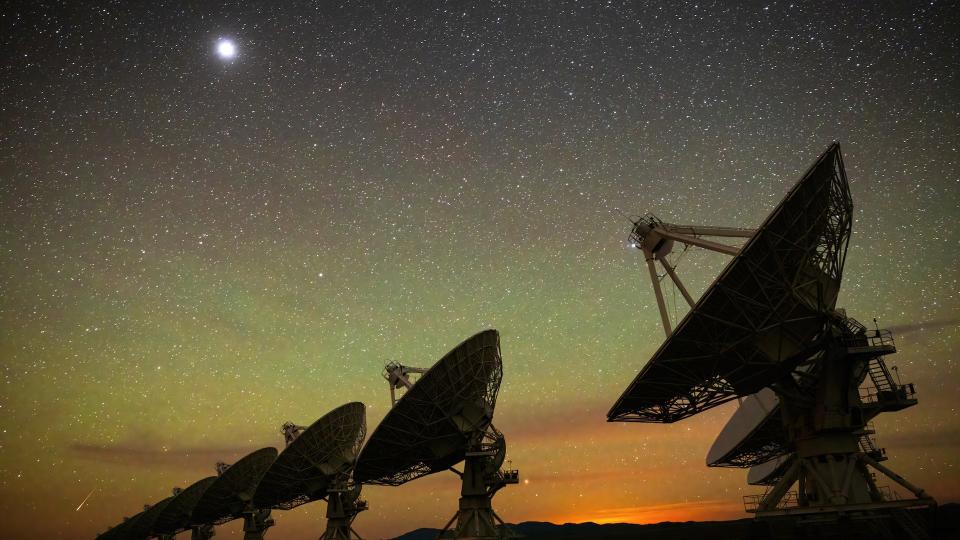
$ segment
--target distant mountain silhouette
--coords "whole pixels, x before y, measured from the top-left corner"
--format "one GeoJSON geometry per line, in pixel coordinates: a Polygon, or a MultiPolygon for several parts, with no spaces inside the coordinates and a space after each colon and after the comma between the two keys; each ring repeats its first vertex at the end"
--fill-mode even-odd
{"type": "MultiPolygon", "coordinates": [[[[598,524],[590,522],[575,524],[556,524],[545,522],[524,522],[510,526],[528,540],[606,540],[699,540],[708,539],[731,540],[755,540],[800,538],[790,527],[779,527],[772,532],[768,525],[754,522],[750,517],[741,520],[706,522],[668,522],[644,525],[619,523],[615,524],[598,524]]],[[[934,514],[928,517],[933,527],[931,538],[940,539],[960,538],[960,504],[951,503],[940,506],[934,514]]],[[[864,538],[879,539],[872,527],[865,527],[863,522],[851,521],[850,525],[842,528],[842,538],[849,540],[864,538]]],[[[421,528],[397,537],[392,540],[436,540],[439,529],[421,528]]],[[[827,534],[823,539],[840,537],[827,534]]]]}

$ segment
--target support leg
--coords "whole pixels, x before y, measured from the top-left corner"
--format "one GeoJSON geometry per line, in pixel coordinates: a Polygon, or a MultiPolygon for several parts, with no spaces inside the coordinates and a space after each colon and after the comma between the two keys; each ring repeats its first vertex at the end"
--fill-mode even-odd
{"type": "Polygon", "coordinates": [[[650,276],[653,286],[662,321],[665,334],[668,339],[671,334],[672,330],[662,292],[656,270],[652,253],[645,251],[646,260],[650,276]]]}
{"type": "Polygon", "coordinates": [[[674,269],[665,258],[657,258],[660,262],[691,308],[695,307],[695,302],[676,274],[674,269]]]}

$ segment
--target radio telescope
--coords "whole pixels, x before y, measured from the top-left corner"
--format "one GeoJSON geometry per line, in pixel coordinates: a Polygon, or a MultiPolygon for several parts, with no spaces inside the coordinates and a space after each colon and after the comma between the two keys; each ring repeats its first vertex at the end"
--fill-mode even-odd
{"type": "MultiPolygon", "coordinates": [[[[191,517],[195,507],[208,487],[216,481],[218,477],[212,476],[200,480],[182,490],[175,488],[173,498],[156,519],[151,532],[161,540],[170,540],[177,534],[191,528],[191,517]]],[[[197,531],[197,536],[202,538],[202,531],[197,531]]]]}
{"type": "Polygon", "coordinates": [[[122,536],[131,539],[144,539],[150,537],[155,524],[158,517],[162,514],[173,499],[173,497],[168,497],[153,505],[145,508],[144,511],[135,518],[130,520],[130,523],[122,536]]]}
{"type": "Polygon", "coordinates": [[[748,480],[771,487],[763,495],[747,498],[747,509],[759,518],[796,517],[798,523],[824,522],[846,516],[886,530],[883,534],[916,536],[922,529],[904,509],[936,505],[934,499],[880,463],[881,453],[871,447],[869,420],[881,412],[899,410],[916,404],[912,385],[902,385],[889,376],[884,357],[897,351],[889,331],[871,331],[836,308],[852,219],[852,203],[838,143],[829,147],[754,233],[739,229],[669,225],[651,216],[636,221],[630,237],[646,256],[667,338],[608,413],[608,421],[672,423],[734,399],[748,396],[707,456],[711,465],[752,467],[748,480]],[[676,241],[733,255],[733,259],[698,301],[694,302],[665,259],[676,241]],[[670,329],[654,263],[659,260],[692,307],[675,330],[670,329]],[[891,497],[876,484],[875,472],[910,491],[914,498],[891,497]],[[706,240],[702,236],[749,236],[742,249],[706,240]],[[874,387],[861,394],[861,384],[869,376],[874,387]]]}
{"type": "Polygon", "coordinates": [[[97,540],[125,540],[130,539],[129,532],[137,519],[139,519],[143,512],[129,518],[124,518],[122,522],[111,528],[105,532],[97,536],[97,540]]]}
{"type": "Polygon", "coordinates": [[[261,509],[253,506],[253,496],[261,479],[277,457],[277,449],[270,447],[252,452],[232,465],[217,463],[218,478],[207,487],[194,508],[190,523],[194,528],[194,540],[209,540],[213,535],[213,525],[220,525],[242,517],[244,521],[244,540],[262,540],[267,529],[274,524],[269,508],[261,509]],[[208,535],[197,535],[207,531],[208,535]]]}
{"type": "Polygon", "coordinates": [[[492,509],[491,501],[495,493],[507,485],[518,483],[518,470],[501,470],[506,451],[505,437],[491,424],[502,373],[499,335],[496,330],[486,330],[471,337],[449,352],[428,370],[415,368],[392,362],[386,365],[384,376],[390,385],[393,407],[373,433],[360,454],[354,473],[355,481],[367,484],[396,486],[436,472],[451,470],[461,478],[462,484],[458,511],[445,526],[441,535],[450,534],[455,538],[490,539],[502,538],[508,534],[505,526],[498,531],[495,523],[505,524],[492,509]],[[405,389],[403,396],[396,400],[395,389],[405,389]],[[462,460],[465,466],[462,472],[453,468],[462,460]],[[415,383],[412,374],[422,374],[415,383]]]}
{"type": "Polygon", "coordinates": [[[359,499],[360,485],[350,483],[350,475],[365,434],[365,405],[355,402],[336,408],[306,429],[289,423],[282,427],[288,445],[279,456],[274,448],[265,448],[249,454],[233,465],[217,463],[218,475],[202,479],[184,490],[174,488],[174,494],[100,535],[97,539],[114,540],[140,540],[153,537],[163,540],[170,540],[179,533],[190,529],[193,540],[208,540],[214,536],[214,526],[244,517],[244,540],[261,540],[273,521],[270,516],[271,509],[288,509],[323,498],[328,500],[327,528],[322,540],[359,538],[350,526],[357,513],[366,509],[366,503],[359,499]]]}
{"type": "Polygon", "coordinates": [[[283,429],[287,445],[262,478],[253,497],[253,505],[257,508],[274,508],[287,510],[323,498],[327,499],[327,528],[321,540],[351,540],[360,536],[352,529],[352,522],[358,513],[367,509],[366,502],[359,499],[361,485],[350,483],[350,476],[365,435],[365,405],[354,401],[333,410],[306,429],[291,423],[284,424],[283,429]]]}

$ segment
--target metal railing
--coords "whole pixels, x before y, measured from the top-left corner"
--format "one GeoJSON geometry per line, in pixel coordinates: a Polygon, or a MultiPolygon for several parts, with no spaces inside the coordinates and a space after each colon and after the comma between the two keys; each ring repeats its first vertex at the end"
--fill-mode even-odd
{"type": "MultiPolygon", "coordinates": [[[[859,389],[859,396],[862,403],[867,404],[873,404],[881,401],[881,397],[885,400],[889,399],[890,392],[884,391],[879,391],[874,387],[865,387],[859,389]]],[[[899,399],[913,399],[916,393],[915,388],[913,383],[908,383],[897,386],[894,391],[899,399]]]]}
{"type": "MultiPolygon", "coordinates": [[[[768,493],[766,492],[762,494],[747,495],[743,496],[745,511],[749,513],[756,513],[759,509],[763,501],[766,497],[768,493]]],[[[778,502],[777,509],[791,508],[800,506],[797,491],[788,491],[778,502]]]]}
{"type": "Polygon", "coordinates": [[[888,330],[876,330],[849,337],[843,340],[844,344],[851,347],[862,347],[866,346],[873,347],[882,347],[887,346],[896,348],[895,341],[892,333],[888,330]]]}

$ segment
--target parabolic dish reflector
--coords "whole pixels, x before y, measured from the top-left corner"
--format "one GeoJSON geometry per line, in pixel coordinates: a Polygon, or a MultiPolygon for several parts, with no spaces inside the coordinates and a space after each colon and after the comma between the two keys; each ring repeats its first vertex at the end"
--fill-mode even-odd
{"type": "Polygon", "coordinates": [[[97,540],[125,540],[129,538],[129,532],[136,519],[139,519],[143,512],[141,512],[128,519],[125,520],[98,536],[97,535],[97,540]]]}
{"type": "Polygon", "coordinates": [[[241,517],[243,511],[251,501],[259,482],[278,454],[275,448],[269,447],[255,451],[239,460],[223,472],[205,491],[196,505],[191,520],[191,525],[222,523],[241,517]]]}
{"type": "Polygon", "coordinates": [[[768,461],[788,452],[779,405],[779,400],[774,391],[765,387],[760,392],[746,397],[719,434],[709,451],[706,460],[708,466],[719,467],[751,467],[768,461]]]}
{"type": "Polygon", "coordinates": [[[131,524],[125,532],[123,536],[129,538],[138,540],[147,538],[152,535],[153,528],[156,521],[172,500],[174,497],[168,497],[153,505],[137,516],[136,520],[131,520],[131,524]]]}
{"type": "Polygon", "coordinates": [[[793,454],[789,454],[780,456],[764,463],[751,467],[748,473],[747,482],[751,485],[774,485],[785,473],[795,459],[793,454]]]}
{"type": "Polygon", "coordinates": [[[297,436],[280,454],[260,481],[254,496],[254,505],[258,508],[281,508],[288,509],[324,497],[332,481],[339,475],[349,474],[365,437],[365,404],[353,402],[334,409],[297,436]]]}
{"type": "Polygon", "coordinates": [[[826,316],[835,308],[851,226],[852,203],[838,143],[831,145],[778,205],[652,357],[608,413],[608,421],[671,422],[686,418],[732,399],[758,392],[791,370],[823,330],[826,316]]]}
{"type": "Polygon", "coordinates": [[[464,459],[470,436],[487,428],[492,420],[497,394],[502,376],[502,367],[498,331],[490,329],[474,335],[449,352],[428,370],[397,402],[373,433],[358,458],[354,473],[355,480],[364,484],[399,485],[417,478],[447,469],[464,459]]]}
{"type": "Polygon", "coordinates": [[[159,534],[175,534],[190,527],[192,515],[195,507],[208,487],[216,481],[218,477],[212,476],[200,480],[191,485],[172,498],[170,502],[157,518],[152,532],[159,534]]]}

